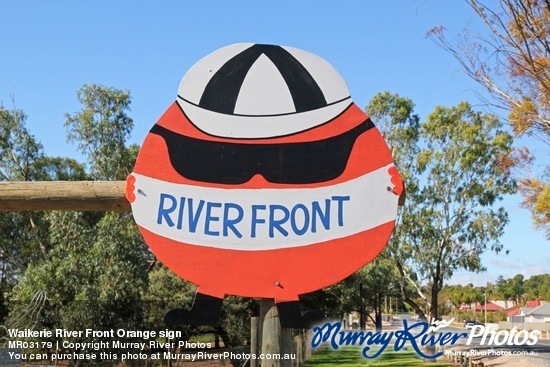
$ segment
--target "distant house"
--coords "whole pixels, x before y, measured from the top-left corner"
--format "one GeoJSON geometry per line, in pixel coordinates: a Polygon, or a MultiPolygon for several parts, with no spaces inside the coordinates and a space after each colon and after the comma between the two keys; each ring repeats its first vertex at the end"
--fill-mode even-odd
{"type": "Polygon", "coordinates": [[[525,307],[534,308],[538,307],[544,304],[546,302],[544,302],[539,299],[535,299],[537,300],[528,300],[526,303],[525,307]]]}
{"type": "Polygon", "coordinates": [[[485,304],[481,304],[480,307],[481,307],[480,310],[491,312],[504,311],[504,307],[492,302],[488,302],[485,304]]]}
{"type": "Polygon", "coordinates": [[[525,322],[525,314],[533,309],[534,308],[515,306],[517,307],[511,308],[513,309],[506,310],[506,312],[508,316],[508,321],[513,322],[525,322]]]}
{"type": "Polygon", "coordinates": [[[507,310],[517,306],[517,301],[513,299],[509,300],[491,300],[491,302],[507,310]]]}
{"type": "Polygon", "coordinates": [[[527,311],[522,311],[524,315],[519,314],[525,317],[523,322],[539,322],[541,323],[550,322],[550,303],[546,303],[535,308],[532,308],[527,311]]]}
{"type": "Polygon", "coordinates": [[[484,312],[485,310],[488,312],[494,312],[502,310],[504,310],[505,309],[501,306],[492,302],[487,302],[486,305],[483,303],[471,303],[473,304],[462,303],[460,307],[459,308],[464,311],[474,310],[477,312],[484,312]]]}
{"type": "Polygon", "coordinates": [[[509,308],[505,310],[508,316],[508,321],[513,322],[529,322],[526,318],[532,310],[543,305],[547,304],[547,302],[542,301],[539,299],[535,300],[528,300],[525,306],[516,305],[516,306],[509,308]]]}
{"type": "Polygon", "coordinates": [[[507,313],[508,317],[518,316],[522,308],[522,307],[518,305],[513,307],[512,307],[506,310],[505,312],[507,313]]]}

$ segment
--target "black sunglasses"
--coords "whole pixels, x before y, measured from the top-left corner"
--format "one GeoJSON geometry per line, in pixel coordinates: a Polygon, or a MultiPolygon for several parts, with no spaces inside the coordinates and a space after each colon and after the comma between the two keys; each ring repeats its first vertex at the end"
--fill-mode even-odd
{"type": "Polygon", "coordinates": [[[159,125],[154,125],[150,132],[159,135],[165,140],[173,168],[183,177],[196,181],[225,184],[241,184],[250,180],[254,175],[259,174],[271,183],[292,184],[307,184],[328,181],[339,177],[344,171],[354,144],[358,136],[375,126],[368,118],[366,121],[342,134],[322,140],[298,143],[258,144],[242,144],[211,141],[193,138],[175,133],[159,125]]]}

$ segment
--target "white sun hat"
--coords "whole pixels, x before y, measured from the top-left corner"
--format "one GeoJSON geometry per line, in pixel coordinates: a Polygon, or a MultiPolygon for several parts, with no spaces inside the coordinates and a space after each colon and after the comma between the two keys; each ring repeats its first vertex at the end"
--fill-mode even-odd
{"type": "Polygon", "coordinates": [[[256,44],[233,44],[211,53],[192,66],[184,76],[179,86],[177,102],[191,122],[199,129],[213,136],[244,139],[267,138],[290,135],[316,127],[333,119],[343,112],[352,102],[347,85],[337,71],[325,60],[309,52],[290,47],[256,44]]]}

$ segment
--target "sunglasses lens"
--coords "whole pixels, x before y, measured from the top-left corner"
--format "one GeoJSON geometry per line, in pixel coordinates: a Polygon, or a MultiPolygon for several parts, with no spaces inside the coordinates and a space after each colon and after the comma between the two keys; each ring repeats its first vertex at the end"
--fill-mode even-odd
{"type": "Polygon", "coordinates": [[[156,124],[150,132],[159,135],[164,139],[167,145],[172,167],[182,176],[188,179],[203,182],[226,184],[241,184],[247,182],[256,174],[261,174],[268,182],[286,184],[304,184],[328,181],[337,178],[343,173],[357,137],[374,126],[369,120],[340,135],[323,140],[299,143],[265,144],[247,144],[225,143],[197,139],[177,134],[156,124]]]}

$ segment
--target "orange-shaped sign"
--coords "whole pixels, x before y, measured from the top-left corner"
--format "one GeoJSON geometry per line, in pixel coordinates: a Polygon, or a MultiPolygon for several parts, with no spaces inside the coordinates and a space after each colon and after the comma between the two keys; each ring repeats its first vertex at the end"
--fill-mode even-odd
{"type": "Polygon", "coordinates": [[[127,195],[137,224],[147,243],[159,260],[181,277],[200,286],[196,302],[221,299],[228,294],[249,297],[273,298],[279,303],[297,301],[299,295],[328,286],[345,278],[372,260],[385,247],[394,226],[398,201],[403,185],[386,143],[371,121],[352,101],[346,84],[333,67],[320,57],[295,48],[255,44],[236,44],[218,50],[199,61],[183,76],[176,100],[153,127],[145,139],[133,172],[128,179],[127,195]]]}

